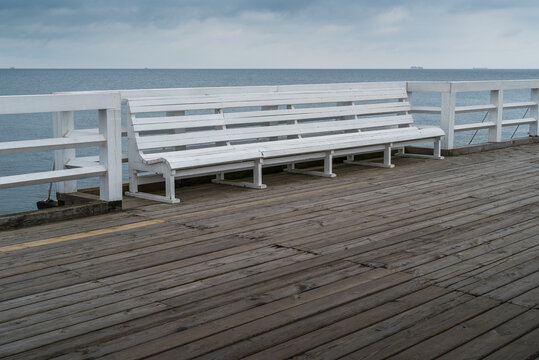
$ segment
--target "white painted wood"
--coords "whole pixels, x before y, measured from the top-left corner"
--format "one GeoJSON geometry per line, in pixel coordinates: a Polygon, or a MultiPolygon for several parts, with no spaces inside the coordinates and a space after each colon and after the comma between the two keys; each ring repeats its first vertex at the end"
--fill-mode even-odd
{"type": "Polygon", "coordinates": [[[25,113],[48,112],[73,111],[102,109],[119,107],[121,103],[120,94],[112,92],[108,92],[101,94],[91,94],[87,93],[75,94],[30,95],[0,96],[0,114],[20,114],[25,113]]]}
{"type": "MultiPolygon", "coordinates": [[[[368,82],[366,83],[346,83],[324,84],[292,85],[253,86],[196,88],[154,89],[121,90],[119,91],[123,100],[133,98],[155,97],[178,96],[209,95],[256,93],[296,92],[307,91],[305,92],[336,90],[370,89],[391,88],[401,88],[407,84],[404,82],[368,82]]],[[[95,91],[90,93],[104,93],[95,91]]]]}
{"type": "Polygon", "coordinates": [[[412,92],[437,92],[439,93],[450,92],[451,82],[445,81],[408,81],[406,84],[408,91],[412,92]]]}
{"type": "Polygon", "coordinates": [[[393,168],[396,166],[395,165],[391,163],[391,158],[392,144],[385,144],[384,146],[384,150],[383,161],[382,163],[371,161],[361,161],[345,160],[344,163],[347,164],[353,165],[368,166],[384,168],[393,168]]]}
{"type": "Polygon", "coordinates": [[[333,132],[356,129],[364,129],[380,127],[395,126],[406,124],[412,124],[413,120],[409,114],[402,116],[394,116],[379,118],[372,118],[352,120],[344,120],[310,123],[303,123],[280,125],[276,125],[264,127],[244,127],[232,129],[222,130],[201,131],[170,135],[170,134],[161,135],[141,136],[138,139],[138,148],[143,150],[184,145],[203,144],[211,142],[233,141],[260,138],[268,138],[281,136],[300,135],[328,132],[333,131],[333,132]]]}
{"type": "Polygon", "coordinates": [[[535,118],[535,123],[530,124],[529,128],[529,132],[530,136],[539,136],[539,86],[535,87],[536,88],[531,89],[531,100],[535,105],[531,107],[531,111],[530,114],[532,118],[535,118]]]}
{"type": "Polygon", "coordinates": [[[175,170],[171,170],[170,172],[164,175],[165,179],[165,191],[167,200],[171,203],[178,203],[181,201],[175,197],[175,177],[176,173],[175,170]]]}
{"type": "Polygon", "coordinates": [[[475,130],[480,129],[490,129],[496,127],[496,124],[492,122],[488,121],[489,122],[477,123],[466,124],[456,125],[454,127],[454,132],[465,131],[475,130]]]}
{"type": "Polygon", "coordinates": [[[512,119],[504,120],[502,122],[502,126],[512,126],[521,125],[532,124],[536,123],[537,120],[535,118],[529,117],[531,118],[512,119]]]}
{"type": "MultiPolygon", "coordinates": [[[[434,141],[433,156],[433,158],[439,160],[443,160],[444,158],[445,157],[441,156],[441,151],[442,143],[440,139],[438,139],[434,141]]],[[[404,151],[404,148],[403,149],[404,151]]]]}
{"type": "Polygon", "coordinates": [[[0,177],[0,189],[5,188],[24,186],[53,182],[57,182],[77,179],[100,176],[107,172],[107,170],[104,166],[99,165],[95,166],[73,169],[68,169],[53,171],[42,172],[0,177]]]}
{"type": "MultiPolygon", "coordinates": [[[[97,162],[93,161],[86,161],[81,159],[83,158],[76,158],[69,161],[65,166],[65,168],[74,168],[85,167],[94,166],[99,164],[99,158],[97,155],[97,162]]],[[[76,192],[76,187],[75,190],[76,192]]]]}
{"type": "Polygon", "coordinates": [[[107,172],[100,178],[100,199],[106,201],[113,201],[122,200],[122,160],[121,137],[121,110],[118,108],[114,109],[107,109],[99,110],[99,129],[100,135],[106,139],[106,142],[101,145],[99,151],[100,164],[107,168],[107,172]]]}
{"type": "MultiPolygon", "coordinates": [[[[92,162],[96,163],[93,165],[99,164],[99,155],[95,156],[92,156],[78,157],[72,160],[72,161],[76,162],[77,161],[88,162],[92,162]]],[[[128,159],[128,155],[125,153],[123,153],[122,156],[122,162],[126,163],[128,159]]],[[[74,164],[72,164],[73,167],[78,167],[74,164]]]]}
{"type": "Polygon", "coordinates": [[[504,90],[528,89],[531,88],[539,88],[539,80],[495,80],[491,81],[460,81],[452,82],[455,91],[460,92],[473,91],[477,91],[504,90]]]}
{"type": "Polygon", "coordinates": [[[243,92],[236,94],[206,95],[200,96],[179,96],[136,98],[129,99],[131,108],[136,108],[144,106],[150,107],[154,107],[151,112],[159,111],[159,107],[168,108],[177,104],[179,99],[184,104],[190,104],[191,107],[195,107],[199,104],[225,103],[234,105],[238,102],[243,103],[273,101],[277,104],[284,105],[288,102],[298,100],[303,101],[307,100],[310,103],[318,102],[323,103],[334,99],[338,100],[344,98],[357,98],[356,101],[376,99],[406,98],[407,96],[402,87],[400,88],[362,89],[328,90],[296,91],[264,93],[257,93],[243,92]]]}
{"type": "Polygon", "coordinates": [[[441,113],[441,107],[433,106],[414,106],[411,108],[411,112],[414,113],[420,113],[433,114],[437,114],[441,113]]]}
{"type": "Polygon", "coordinates": [[[496,108],[489,112],[490,116],[490,122],[495,124],[495,126],[489,129],[489,142],[501,142],[502,134],[503,105],[503,90],[492,90],[490,93],[491,104],[496,108]]]}
{"type": "Polygon", "coordinates": [[[306,175],[324,177],[332,178],[338,176],[332,171],[333,159],[333,155],[334,151],[328,151],[323,153],[324,165],[324,171],[314,171],[302,169],[296,169],[294,163],[288,165],[284,171],[289,173],[306,175]]]}
{"type": "MultiPolygon", "coordinates": [[[[53,136],[56,138],[62,138],[70,135],[76,138],[78,136],[84,136],[84,134],[71,135],[71,133],[74,129],[74,115],[72,111],[65,111],[61,112],[53,112],[53,136]]],[[[76,152],[75,148],[63,148],[63,149],[55,151],[54,158],[54,170],[62,170],[66,168],[67,163],[74,159],[76,156],[76,152]]],[[[56,183],[56,191],[60,193],[69,193],[76,192],[77,188],[77,183],[75,179],[70,181],[60,182],[56,183]]],[[[95,163],[91,166],[97,165],[95,163]]],[[[92,136],[97,134],[91,134],[92,136]]]]}
{"type": "Polygon", "coordinates": [[[441,117],[440,128],[444,131],[445,135],[442,145],[444,149],[453,149],[454,145],[454,137],[455,117],[456,97],[456,93],[453,89],[451,86],[449,92],[443,92],[441,95],[441,117]]]}
{"type": "MultiPolygon", "coordinates": [[[[496,110],[497,109],[497,105],[493,103],[491,104],[479,105],[463,106],[459,106],[455,107],[455,113],[459,114],[461,113],[465,113],[480,112],[496,110]]],[[[492,98],[491,101],[493,101],[492,98]]]]}
{"type": "Polygon", "coordinates": [[[526,102],[522,102],[506,103],[503,106],[504,109],[526,108],[536,105],[535,104],[535,103],[530,101],[526,102]]]}
{"type": "Polygon", "coordinates": [[[326,103],[356,101],[385,100],[406,97],[406,92],[401,91],[399,92],[385,92],[379,95],[373,92],[352,94],[311,94],[307,95],[303,94],[297,95],[292,98],[288,98],[279,93],[280,96],[270,100],[265,99],[261,100],[256,99],[252,100],[247,100],[242,98],[232,101],[227,101],[227,99],[215,98],[204,99],[194,98],[180,104],[155,104],[147,100],[141,100],[133,99],[130,103],[130,110],[132,114],[158,112],[196,110],[219,109],[260,106],[293,105],[316,103],[326,103]]]}
{"type": "Polygon", "coordinates": [[[70,148],[77,148],[93,146],[98,146],[106,141],[102,135],[95,135],[93,136],[86,136],[74,138],[54,138],[5,142],[0,143],[0,155],[14,154],[15,153],[30,152],[49,151],[70,148]]]}

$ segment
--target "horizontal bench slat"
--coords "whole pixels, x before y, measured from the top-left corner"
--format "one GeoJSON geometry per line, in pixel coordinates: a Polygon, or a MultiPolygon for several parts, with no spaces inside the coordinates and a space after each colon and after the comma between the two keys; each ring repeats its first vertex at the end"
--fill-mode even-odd
{"type": "Polygon", "coordinates": [[[160,117],[136,119],[134,127],[135,132],[164,130],[181,129],[190,129],[203,127],[228,125],[238,125],[262,123],[326,119],[338,117],[382,114],[406,112],[410,110],[410,104],[407,102],[394,102],[389,103],[349,106],[337,106],[317,108],[284,109],[278,110],[266,110],[228,113],[209,115],[193,115],[166,117],[160,117]]]}
{"type": "Polygon", "coordinates": [[[258,138],[285,136],[303,135],[313,133],[319,133],[331,131],[339,131],[374,128],[376,127],[406,125],[413,123],[412,117],[408,115],[401,116],[392,116],[373,118],[321,122],[267,126],[255,126],[221,130],[201,131],[177,134],[144,136],[138,137],[138,148],[144,150],[162,147],[178,146],[227,141],[234,141],[258,138]]]}
{"type": "Polygon", "coordinates": [[[287,145],[283,143],[279,147],[271,148],[269,144],[267,148],[262,147],[261,150],[264,157],[277,157],[290,155],[296,153],[303,153],[332,150],[368,146],[379,144],[387,144],[412,140],[430,139],[434,137],[443,136],[443,130],[436,128],[428,128],[422,129],[414,128],[406,131],[399,130],[391,132],[387,131],[373,132],[369,135],[367,132],[358,134],[353,137],[347,136],[328,138],[327,141],[321,141],[317,138],[312,141],[308,142],[303,141],[296,144],[287,145]]]}
{"type": "Polygon", "coordinates": [[[253,107],[263,106],[290,105],[342,102],[397,99],[405,98],[407,94],[390,94],[380,95],[373,93],[366,93],[357,95],[351,94],[329,95],[321,95],[305,97],[285,98],[285,97],[276,99],[258,100],[213,101],[201,103],[188,103],[157,105],[142,105],[130,104],[130,112],[133,114],[151,112],[181,111],[194,110],[225,109],[230,108],[253,107]]]}
{"type": "Polygon", "coordinates": [[[242,114],[240,111],[232,114],[224,114],[225,121],[226,125],[235,125],[257,123],[274,122],[312,120],[348,116],[376,115],[405,112],[410,111],[410,104],[407,102],[394,102],[388,103],[348,106],[340,106],[316,108],[293,109],[281,110],[271,110],[255,112],[251,112],[251,114],[242,114]]]}
{"type": "Polygon", "coordinates": [[[243,144],[224,146],[202,149],[197,149],[156,154],[149,154],[145,156],[149,163],[155,163],[162,159],[179,168],[211,163],[238,161],[246,159],[253,159],[261,155],[258,151],[262,150],[269,151],[287,151],[287,149],[295,149],[304,146],[311,146],[315,145],[322,149],[330,148],[333,143],[351,142],[357,146],[361,146],[361,142],[365,140],[392,138],[402,138],[402,141],[406,141],[415,137],[426,137],[439,136],[444,133],[439,129],[435,128],[430,130],[420,129],[414,127],[388,130],[381,130],[350,134],[346,134],[319,136],[310,138],[282,140],[271,142],[243,144]]]}
{"type": "Polygon", "coordinates": [[[385,131],[356,134],[353,137],[348,134],[340,137],[330,136],[321,136],[316,138],[284,140],[273,143],[269,142],[258,144],[253,144],[239,145],[224,153],[216,154],[212,156],[208,154],[202,154],[198,156],[190,157],[176,157],[166,158],[172,168],[186,168],[202,166],[206,166],[212,164],[235,162],[249,160],[263,157],[270,157],[299,154],[308,152],[333,150],[334,148],[367,146],[381,142],[386,143],[390,143],[394,140],[399,141],[406,141],[412,139],[423,138],[431,138],[435,132],[439,137],[440,131],[425,131],[422,135],[420,130],[416,128],[406,131],[399,130],[391,133],[385,131]]]}
{"type": "Polygon", "coordinates": [[[80,168],[32,173],[17,175],[0,177],[0,189],[14,187],[32,185],[44,183],[64,181],[72,180],[103,175],[106,171],[106,167],[99,165],[80,168]]]}
{"type": "Polygon", "coordinates": [[[8,142],[4,142],[0,143],[0,155],[11,154],[16,153],[38,151],[44,151],[71,148],[75,148],[93,146],[97,146],[105,142],[105,138],[101,135],[92,135],[88,136],[82,136],[44,139],[34,140],[28,140],[8,142]]]}
{"type": "MultiPolygon", "coordinates": [[[[139,89],[137,90],[121,90],[122,98],[130,101],[134,99],[143,99],[163,97],[178,97],[214,95],[227,95],[242,94],[265,93],[269,94],[283,92],[290,93],[294,92],[333,91],[372,90],[397,88],[401,89],[406,88],[407,83],[403,81],[399,82],[373,82],[331,83],[317,84],[273,85],[239,86],[206,87],[184,88],[139,89]]],[[[102,92],[93,92],[97,94],[102,92]]]]}
{"type": "Polygon", "coordinates": [[[174,121],[168,122],[162,122],[158,120],[160,122],[153,123],[149,123],[138,125],[134,125],[133,128],[134,132],[159,131],[181,129],[185,130],[190,129],[209,127],[225,126],[225,121],[221,118],[222,119],[198,121],[197,120],[189,121],[182,121],[182,119],[174,121]]]}
{"type": "Polygon", "coordinates": [[[168,160],[169,163],[172,168],[188,168],[204,166],[215,164],[237,162],[252,160],[262,157],[260,152],[257,148],[256,150],[240,150],[242,151],[235,150],[228,152],[218,154],[211,156],[203,156],[187,158],[175,158],[168,160]]]}
{"type": "Polygon", "coordinates": [[[325,97],[341,97],[344,95],[350,95],[358,97],[362,97],[366,95],[370,98],[374,95],[380,98],[391,96],[394,98],[407,97],[406,91],[402,88],[382,88],[378,89],[355,89],[333,90],[319,91],[315,90],[311,91],[292,91],[286,92],[252,93],[213,95],[154,97],[129,99],[129,104],[136,107],[147,106],[151,106],[172,105],[180,102],[184,104],[196,104],[222,102],[255,101],[253,102],[269,100],[286,101],[296,99],[301,99],[312,98],[318,100],[325,97]]]}
{"type": "Polygon", "coordinates": [[[132,120],[133,125],[149,125],[159,123],[159,124],[174,123],[179,123],[202,122],[219,120],[223,120],[223,115],[219,114],[201,114],[199,115],[180,115],[176,116],[154,117],[133,117],[132,120]]]}

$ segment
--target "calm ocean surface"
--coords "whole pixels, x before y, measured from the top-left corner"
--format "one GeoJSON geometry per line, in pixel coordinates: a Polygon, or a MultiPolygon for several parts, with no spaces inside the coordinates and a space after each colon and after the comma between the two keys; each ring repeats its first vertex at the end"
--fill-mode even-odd
{"type": "MultiPolygon", "coordinates": [[[[90,70],[0,69],[0,95],[15,95],[42,94],[63,91],[105,90],[122,89],[219,86],[336,83],[343,82],[428,80],[462,80],[471,81],[484,80],[539,79],[539,70],[409,70],[405,69],[385,70],[299,70],[295,69],[285,70],[157,70],[151,69],[129,70],[90,70]]],[[[0,116],[0,142],[52,137],[52,122],[50,114],[31,114],[26,115],[0,116]]],[[[0,214],[19,212],[35,209],[35,203],[46,198],[48,185],[40,185],[0,190],[0,214]]],[[[0,156],[0,176],[14,175],[29,172],[46,171],[51,169],[53,156],[51,153],[29,153],[0,156]]],[[[487,93],[470,93],[457,98],[458,105],[485,103],[489,102],[487,93]]],[[[76,120],[77,128],[97,127],[91,114],[81,114],[76,120]]],[[[439,105],[439,97],[426,94],[413,99],[415,104],[430,105],[439,105]]],[[[513,99],[523,101],[528,94],[515,91],[505,94],[505,101],[509,103],[513,99]]],[[[417,122],[421,124],[437,124],[436,120],[426,115],[416,115],[417,122]]],[[[466,145],[474,133],[461,133],[456,141],[457,145],[466,145]]],[[[79,187],[97,186],[97,179],[79,180],[79,187]]],[[[484,114],[476,113],[461,121],[479,122],[484,114]]],[[[527,136],[528,127],[521,127],[515,137],[527,136]]],[[[95,154],[94,149],[77,151],[78,156],[95,154]]],[[[480,132],[474,141],[480,142],[485,141],[485,132],[480,132]]],[[[514,128],[506,128],[503,137],[511,137],[514,128]]],[[[522,111],[515,111],[514,118],[524,115],[522,111]]]]}

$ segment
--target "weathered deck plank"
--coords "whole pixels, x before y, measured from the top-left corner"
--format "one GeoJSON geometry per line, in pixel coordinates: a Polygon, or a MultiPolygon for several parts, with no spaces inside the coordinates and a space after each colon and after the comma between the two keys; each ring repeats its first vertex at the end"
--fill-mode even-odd
{"type": "Polygon", "coordinates": [[[341,165],[335,166],[336,180],[278,173],[265,177],[269,189],[257,191],[207,184],[180,189],[184,203],[175,206],[128,198],[125,212],[0,233],[0,358],[25,359],[144,358],[194,358],[215,359],[248,357],[253,359],[310,358],[442,358],[482,357],[526,359],[539,354],[537,341],[539,272],[539,188],[538,145],[528,145],[434,161],[396,158],[396,169],[387,170],[341,165]]]}

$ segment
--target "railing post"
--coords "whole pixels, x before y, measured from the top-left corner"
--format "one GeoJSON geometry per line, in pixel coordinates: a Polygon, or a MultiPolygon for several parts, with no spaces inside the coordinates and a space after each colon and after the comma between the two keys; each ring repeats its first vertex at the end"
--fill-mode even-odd
{"type": "Polygon", "coordinates": [[[501,142],[502,136],[502,131],[503,109],[503,90],[499,89],[497,90],[491,90],[490,95],[490,100],[492,105],[496,106],[496,109],[490,111],[490,121],[496,125],[489,129],[489,133],[488,142],[501,142]]]}
{"type": "Polygon", "coordinates": [[[101,177],[100,182],[100,199],[106,201],[111,201],[122,200],[122,160],[121,137],[121,108],[114,109],[103,109],[99,110],[99,133],[105,137],[106,142],[100,146],[99,154],[100,164],[105,166],[107,170],[106,174],[101,177]]]}
{"type": "Polygon", "coordinates": [[[453,84],[450,84],[449,91],[441,92],[441,127],[444,131],[446,135],[442,140],[442,149],[454,149],[454,132],[455,116],[456,98],[456,94],[453,87],[453,84]]]}
{"type": "Polygon", "coordinates": [[[539,136],[539,88],[532,88],[531,91],[531,101],[535,103],[535,104],[531,109],[531,117],[535,118],[535,122],[534,123],[529,125],[529,132],[530,136],[539,136]]]}
{"type": "MultiPolygon", "coordinates": [[[[55,138],[66,137],[68,136],[70,131],[74,130],[74,113],[71,111],[53,112],[53,134],[55,138]]],[[[76,150],[73,148],[69,149],[56,150],[54,153],[54,170],[63,170],[69,161],[76,158],[76,150]]],[[[60,193],[71,193],[77,191],[77,181],[75,180],[60,182],[56,183],[56,190],[60,193]]]]}

